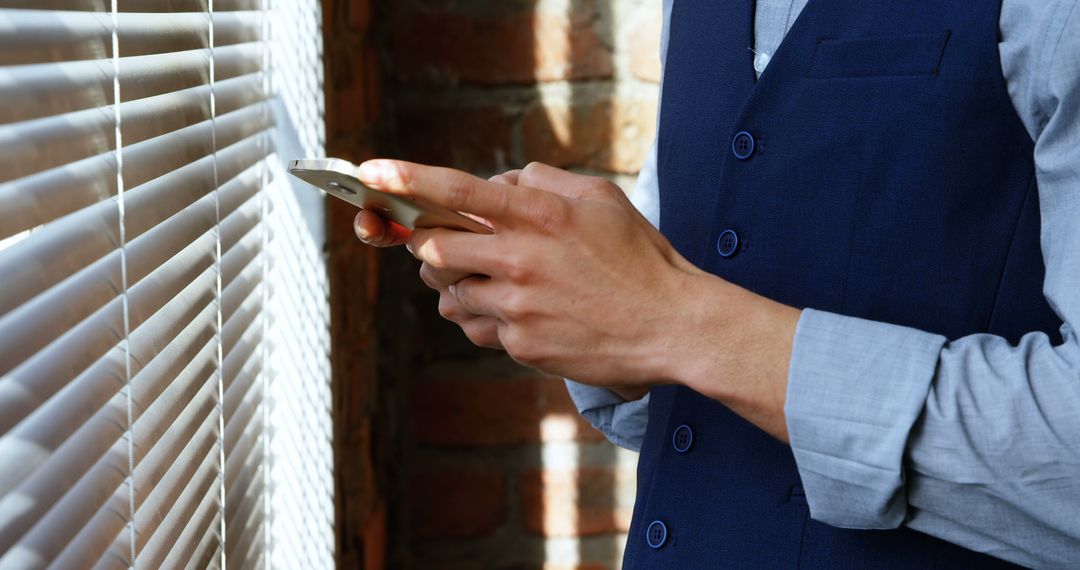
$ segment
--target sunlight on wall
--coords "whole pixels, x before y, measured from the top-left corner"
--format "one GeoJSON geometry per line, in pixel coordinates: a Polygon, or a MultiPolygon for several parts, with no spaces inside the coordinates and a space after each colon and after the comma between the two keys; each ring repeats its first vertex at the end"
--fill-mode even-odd
{"type": "Polygon", "coordinates": [[[615,524],[615,519],[628,519],[636,488],[635,472],[638,454],[621,448],[616,449],[607,444],[581,443],[577,432],[581,424],[572,415],[552,414],[542,419],[540,426],[542,445],[540,458],[543,469],[543,504],[544,561],[547,566],[560,568],[594,564],[597,560],[610,560],[615,568],[620,565],[626,536],[621,534],[596,536],[598,517],[610,519],[603,525],[615,524]],[[602,479],[604,488],[582,483],[581,470],[611,472],[611,479],[602,479]]]}

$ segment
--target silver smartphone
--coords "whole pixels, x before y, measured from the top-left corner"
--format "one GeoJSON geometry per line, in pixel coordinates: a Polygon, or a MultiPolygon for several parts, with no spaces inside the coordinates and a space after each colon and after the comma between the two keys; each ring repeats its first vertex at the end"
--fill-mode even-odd
{"type": "Polygon", "coordinates": [[[323,190],[329,194],[366,210],[371,210],[410,229],[439,227],[485,234],[493,233],[491,228],[460,213],[418,198],[406,198],[379,191],[365,186],[356,175],[357,167],[348,161],[332,158],[322,159],[297,159],[290,162],[288,169],[289,173],[323,190]]]}

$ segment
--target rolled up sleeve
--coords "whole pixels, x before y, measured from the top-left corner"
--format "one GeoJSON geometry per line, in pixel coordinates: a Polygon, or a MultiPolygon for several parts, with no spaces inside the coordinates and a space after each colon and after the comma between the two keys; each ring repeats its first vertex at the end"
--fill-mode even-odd
{"type": "Polygon", "coordinates": [[[616,445],[634,451],[640,451],[648,421],[649,395],[639,400],[627,401],[610,390],[585,385],[566,379],[567,389],[580,414],[605,436],[610,441],[616,445]]]}
{"type": "Polygon", "coordinates": [[[813,518],[839,527],[869,529],[893,528],[902,524],[907,514],[903,466],[908,437],[925,404],[945,338],[918,330],[807,309],[799,320],[791,364],[785,412],[792,446],[813,518]]]}

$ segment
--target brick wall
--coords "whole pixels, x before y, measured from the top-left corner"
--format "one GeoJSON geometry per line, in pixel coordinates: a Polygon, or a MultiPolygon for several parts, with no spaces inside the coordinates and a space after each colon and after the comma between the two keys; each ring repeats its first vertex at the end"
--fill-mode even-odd
{"type": "MultiPolygon", "coordinates": [[[[386,428],[395,432],[386,493],[391,566],[426,568],[617,568],[633,503],[635,455],[612,447],[577,415],[560,380],[521,368],[499,353],[473,348],[457,327],[438,319],[434,295],[418,282],[415,263],[401,252],[384,252],[377,320],[382,342],[394,355],[380,369],[388,391],[393,391],[400,422],[386,428]]],[[[381,3],[375,20],[383,50],[387,153],[411,160],[453,166],[485,176],[537,160],[582,172],[608,176],[629,191],[653,137],[657,97],[660,0],[393,0],[381,3]]]]}
{"type": "MultiPolygon", "coordinates": [[[[376,251],[360,245],[351,234],[352,208],[330,200],[328,207],[333,341],[338,551],[340,568],[432,568],[597,569],[618,567],[633,500],[635,455],[615,448],[578,417],[560,381],[518,366],[500,353],[473,348],[457,328],[437,317],[435,296],[418,281],[416,263],[402,251],[376,251]]],[[[484,176],[538,160],[585,173],[606,175],[629,191],[651,140],[656,113],[660,0],[323,0],[325,24],[327,153],[357,162],[379,154],[453,166],[484,176]]]]}

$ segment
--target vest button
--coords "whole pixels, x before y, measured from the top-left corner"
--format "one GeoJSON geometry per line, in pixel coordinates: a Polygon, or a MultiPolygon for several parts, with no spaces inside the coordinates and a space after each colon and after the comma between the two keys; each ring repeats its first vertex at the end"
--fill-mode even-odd
{"type": "Polygon", "coordinates": [[[693,433],[691,429],[688,425],[683,424],[677,427],[674,431],[672,441],[674,449],[679,453],[684,453],[689,450],[693,442],[693,433]]]}
{"type": "Polygon", "coordinates": [[[717,250],[720,256],[726,258],[732,257],[737,251],[739,243],[739,239],[737,233],[731,229],[727,229],[720,234],[717,241],[717,250]]]}
{"type": "Polygon", "coordinates": [[[654,549],[659,549],[664,545],[667,539],[668,531],[666,526],[661,520],[654,520],[649,526],[646,532],[646,537],[648,545],[654,549]]]}
{"type": "Polygon", "coordinates": [[[744,160],[750,158],[755,148],[755,141],[752,135],[745,130],[736,134],[732,143],[732,150],[737,159],[744,160]]]}

